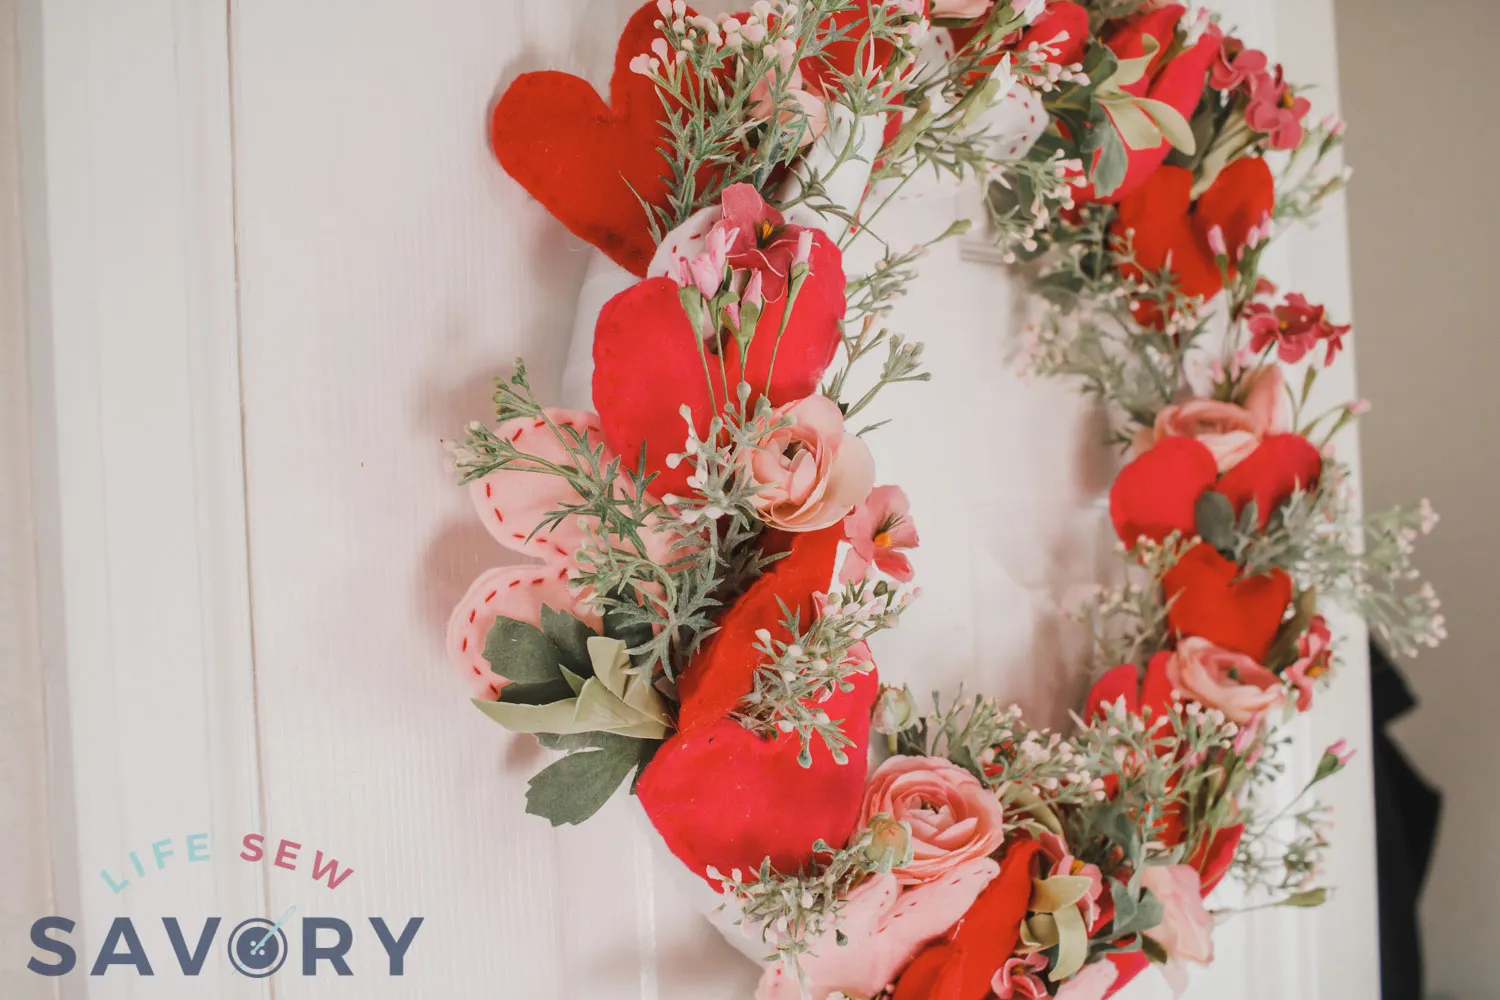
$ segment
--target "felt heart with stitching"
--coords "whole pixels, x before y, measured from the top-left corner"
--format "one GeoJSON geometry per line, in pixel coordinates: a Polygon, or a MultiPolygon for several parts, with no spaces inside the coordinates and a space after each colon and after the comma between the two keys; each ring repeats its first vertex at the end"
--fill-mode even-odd
{"type": "Polygon", "coordinates": [[[656,88],[647,77],[631,71],[629,61],[650,51],[650,43],[661,35],[653,24],[661,17],[654,2],[646,2],[629,20],[618,43],[608,103],[583,79],[557,70],[522,74],[506,90],[491,113],[490,143],[502,167],[573,233],[597,247],[627,271],[643,276],[655,250],[644,203],[657,207],[666,204],[668,167],[663,151],[668,135],[660,123],[665,113],[656,88]]]}

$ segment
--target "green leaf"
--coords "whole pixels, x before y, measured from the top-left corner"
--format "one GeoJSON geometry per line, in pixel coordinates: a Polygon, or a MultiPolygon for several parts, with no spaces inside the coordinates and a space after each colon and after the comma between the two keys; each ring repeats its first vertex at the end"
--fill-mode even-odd
{"type": "Polygon", "coordinates": [[[632,622],[624,610],[616,609],[608,612],[603,616],[604,636],[620,639],[626,644],[627,649],[636,649],[650,642],[653,637],[652,627],[649,623],[637,620],[632,622]]]}
{"type": "MultiPolygon", "coordinates": [[[[571,686],[560,676],[559,679],[537,683],[510,683],[501,688],[499,702],[507,704],[522,705],[547,705],[573,697],[571,686]]],[[[493,703],[475,699],[480,705],[493,703]]]]}
{"type": "Polygon", "coordinates": [[[1195,506],[1195,527],[1199,536],[1222,553],[1233,554],[1235,547],[1235,514],[1230,500],[1222,494],[1209,489],[1201,495],[1195,506]]]}
{"type": "Polygon", "coordinates": [[[541,630],[559,652],[561,664],[577,675],[586,679],[594,674],[587,649],[587,639],[597,634],[583,622],[570,613],[556,611],[545,604],[540,611],[541,630]]]}
{"type": "Polygon", "coordinates": [[[1298,658],[1297,641],[1306,631],[1317,611],[1317,588],[1309,588],[1298,594],[1295,600],[1293,617],[1280,626],[1264,662],[1268,669],[1278,673],[1290,667],[1298,658]]]}
{"type": "Polygon", "coordinates": [[[1119,937],[1148,930],[1158,925],[1163,917],[1163,905],[1148,891],[1143,891],[1138,898],[1133,896],[1127,884],[1116,881],[1111,884],[1111,895],[1116,907],[1112,932],[1112,936],[1119,937]]]}
{"type": "Polygon", "coordinates": [[[1094,136],[1101,136],[1098,145],[1099,156],[1093,167],[1091,177],[1097,196],[1106,196],[1118,189],[1123,182],[1128,171],[1128,155],[1123,141],[1112,125],[1094,126],[1090,133],[1090,142],[1094,141],[1094,136]]]}
{"type": "Polygon", "coordinates": [[[1329,893],[1326,888],[1321,887],[1296,893],[1288,897],[1279,904],[1283,906],[1309,908],[1324,905],[1327,901],[1329,893]]]}
{"type": "Polygon", "coordinates": [[[618,747],[610,749],[587,750],[570,754],[538,772],[528,783],[526,812],[548,819],[553,826],[581,823],[596,813],[610,798],[641,760],[640,750],[636,747],[618,747]]]}
{"type": "Polygon", "coordinates": [[[563,735],[547,733],[535,734],[539,744],[546,749],[568,752],[593,749],[621,752],[631,748],[637,748],[646,741],[615,734],[598,731],[563,735]]]}
{"type": "Polygon", "coordinates": [[[1153,963],[1165,965],[1169,962],[1170,957],[1164,947],[1153,938],[1142,934],[1140,939],[1141,949],[1153,963]]]}
{"type": "Polygon", "coordinates": [[[502,616],[497,618],[486,637],[483,657],[490,663],[493,672],[511,681],[526,684],[536,684],[562,680],[560,669],[561,653],[540,629],[528,623],[502,616]]]}

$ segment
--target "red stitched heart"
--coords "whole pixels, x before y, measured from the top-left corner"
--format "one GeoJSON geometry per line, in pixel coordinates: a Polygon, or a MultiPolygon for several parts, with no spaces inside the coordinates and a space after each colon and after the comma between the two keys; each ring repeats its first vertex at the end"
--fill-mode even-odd
{"type": "Polygon", "coordinates": [[[726,386],[735,387],[743,377],[758,398],[764,388],[773,406],[811,396],[840,344],[839,323],[846,307],[840,251],[822,234],[816,232],[809,261],[811,269],[793,305],[792,314],[777,346],[786,300],[768,301],[759,320],[743,371],[733,341],[717,346],[722,353],[700,352],[699,340],[682,306],[675,281],[667,278],[647,279],[615,297],[602,309],[595,333],[593,395],[607,444],[623,458],[625,468],[635,468],[644,449],[646,468],[660,477],[651,487],[654,494],[689,494],[688,478],[692,470],[687,461],[668,469],[666,456],[683,450],[688,431],[680,411],[686,404],[699,437],[706,437],[713,412],[727,403],[726,386]]]}
{"type": "Polygon", "coordinates": [[[874,667],[867,673],[853,676],[853,691],[837,693],[821,706],[855,744],[845,749],[849,760],[840,766],[817,737],[812,740],[812,766],[799,765],[800,739],[795,733],[766,740],[727,718],[670,737],[641,774],[636,790],[644,809],[671,851],[691,870],[703,876],[710,864],[726,874],[737,867],[749,877],[767,857],[778,871],[788,873],[805,869],[813,859],[812,845],[819,839],[841,848],[855,831],[867,776],[870,716],[880,686],[874,667]]]}
{"type": "Polygon", "coordinates": [[[843,534],[842,523],[820,531],[794,535],[789,553],[771,566],[721,617],[718,629],[679,680],[679,731],[686,732],[712,724],[729,714],[752,689],[754,674],[761,662],[761,655],[755,648],[757,630],[766,629],[777,641],[790,642],[792,637],[783,625],[782,605],[799,616],[800,628],[807,629],[817,612],[812,594],[829,590],[838,546],[843,534]]]}
{"type": "Polygon", "coordinates": [[[1237,513],[1252,499],[1256,502],[1258,526],[1264,529],[1272,512],[1283,504],[1299,489],[1310,490],[1316,486],[1322,469],[1322,457],[1316,448],[1302,436],[1293,434],[1267,436],[1249,456],[1224,475],[1214,489],[1229,499],[1237,513]]]}
{"type": "Polygon", "coordinates": [[[637,275],[644,275],[655,248],[642,200],[651,205],[665,205],[667,164],[662,152],[667,136],[659,122],[665,113],[652,81],[630,70],[629,61],[649,52],[650,42],[661,35],[653,23],[661,17],[654,2],[647,2],[630,18],[619,40],[610,88],[610,103],[606,103],[586,81],[565,72],[547,71],[522,74],[506,89],[491,116],[491,145],[503,168],[572,232],[600,249],[620,266],[637,275]]]}
{"type": "Polygon", "coordinates": [[[987,886],[949,937],[924,949],[899,977],[893,1000],[981,1000],[990,995],[990,981],[1016,948],[1032,891],[1032,862],[1041,846],[1034,840],[1014,842],[1002,860],[1001,874],[987,886]]]}
{"type": "Polygon", "coordinates": [[[1262,663],[1275,637],[1292,596],[1293,586],[1290,576],[1278,569],[1235,582],[1240,568],[1204,542],[1187,551],[1163,579],[1166,596],[1172,602],[1167,613],[1170,627],[1180,635],[1201,637],[1221,647],[1245,654],[1262,663]]]}
{"type": "Polygon", "coordinates": [[[1194,438],[1170,437],[1162,440],[1122,469],[1110,491],[1111,517],[1119,537],[1128,546],[1144,537],[1161,543],[1175,530],[1186,536],[1196,535],[1196,503],[1204,492],[1213,487],[1218,475],[1217,463],[1209,449],[1194,438]]]}

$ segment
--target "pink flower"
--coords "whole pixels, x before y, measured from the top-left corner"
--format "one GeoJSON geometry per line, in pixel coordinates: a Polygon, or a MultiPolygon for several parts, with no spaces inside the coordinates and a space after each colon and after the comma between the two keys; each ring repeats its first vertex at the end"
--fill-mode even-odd
{"type": "Polygon", "coordinates": [[[806,258],[799,259],[804,252],[810,254],[813,238],[812,230],[786,223],[783,215],[763,199],[754,186],[744,183],[731,186],[724,191],[721,201],[723,222],[734,234],[727,252],[728,263],[735,269],[763,273],[765,300],[779,301],[786,295],[791,269],[798,262],[806,263],[806,258]]]}
{"type": "Polygon", "coordinates": [[[930,14],[931,18],[975,19],[987,14],[993,5],[994,0],[932,0],[930,14]]]}
{"type": "Polygon", "coordinates": [[[871,563],[879,571],[902,583],[909,582],[913,576],[912,564],[902,550],[915,549],[919,543],[916,527],[909,514],[910,504],[904,492],[897,486],[877,486],[869,495],[844,521],[845,536],[854,548],[844,560],[839,580],[846,583],[863,579],[871,563]]]}
{"type": "Polygon", "coordinates": [[[821,530],[843,519],[873,489],[874,463],[868,448],[858,436],[847,433],[841,411],[834,402],[819,394],[783,406],[774,411],[777,418],[790,418],[790,426],[778,428],[752,448],[741,452],[738,459],[761,489],[752,501],[762,520],[782,530],[798,532],[821,530]]]}
{"type": "Polygon", "coordinates": [[[1040,839],[1042,853],[1052,865],[1047,877],[1066,876],[1080,876],[1088,878],[1091,884],[1088,893],[1077,903],[1084,918],[1086,928],[1093,932],[1103,913],[1099,901],[1104,885],[1101,871],[1097,865],[1083,862],[1073,856],[1063,837],[1049,832],[1042,835],[1040,839]]]}
{"type": "Polygon", "coordinates": [[[1187,437],[1197,439],[1214,455],[1221,473],[1229,471],[1250,455],[1259,445],[1266,432],[1265,421],[1244,407],[1235,404],[1209,399],[1196,398],[1168,406],[1159,412],[1152,430],[1153,443],[1167,437],[1187,437]]]}
{"type": "Polygon", "coordinates": [[[796,45],[785,45],[778,53],[780,64],[779,72],[773,69],[758,81],[751,90],[747,114],[751,121],[768,121],[775,115],[780,123],[790,126],[800,119],[805,122],[798,140],[800,145],[807,146],[826,130],[828,122],[827,109],[824,100],[804,87],[803,75],[795,60],[796,45]],[[777,85],[778,74],[788,75],[782,97],[783,101],[779,110],[773,100],[772,88],[777,85]]]}
{"type": "Polygon", "coordinates": [[[1297,148],[1301,144],[1304,134],[1303,121],[1311,107],[1310,101],[1294,94],[1283,78],[1279,65],[1274,74],[1265,73],[1253,78],[1250,87],[1250,100],[1245,112],[1246,122],[1256,131],[1266,134],[1271,148],[1277,150],[1289,150],[1297,148]]]}
{"type": "Polygon", "coordinates": [[[1281,367],[1277,365],[1267,365],[1254,368],[1243,376],[1240,386],[1244,408],[1264,425],[1266,434],[1280,434],[1289,431],[1288,400],[1285,389],[1285,381],[1281,367]]]}
{"type": "Polygon", "coordinates": [[[1227,36],[1223,40],[1220,53],[1211,69],[1209,81],[1213,88],[1223,91],[1230,91],[1249,84],[1259,76],[1267,74],[1269,63],[1267,55],[1262,51],[1246,48],[1238,38],[1227,36]]]}
{"type": "Polygon", "coordinates": [[[1172,687],[1183,695],[1207,707],[1221,710],[1226,718],[1238,724],[1247,723],[1257,714],[1281,705],[1285,698],[1283,687],[1277,675],[1246,655],[1222,648],[1200,637],[1188,637],[1182,639],[1166,663],[1166,675],[1172,687]]]}
{"type": "Polygon", "coordinates": [[[1328,346],[1324,364],[1331,364],[1343,344],[1343,338],[1351,328],[1348,324],[1340,326],[1329,323],[1324,306],[1312,304],[1301,293],[1289,293],[1275,309],[1262,302],[1253,303],[1247,311],[1247,326],[1251,334],[1250,349],[1258,354],[1275,343],[1280,360],[1289,363],[1297,363],[1321,341],[1328,346]]]}
{"type": "Polygon", "coordinates": [[[1208,232],[1206,238],[1211,251],[1218,257],[1228,258],[1229,253],[1223,229],[1218,225],[1213,225],[1208,232]]]}
{"type": "Polygon", "coordinates": [[[754,1000],[801,1000],[806,996],[822,998],[835,991],[858,997],[877,995],[895,979],[925,945],[951,930],[1000,871],[998,863],[983,857],[957,868],[941,879],[903,889],[893,874],[874,874],[852,891],[838,915],[836,926],[809,943],[812,949],[798,960],[806,980],[805,989],[795,968],[781,962],[766,966],[754,1000]],[[840,933],[848,943],[837,943],[840,933]]]}
{"type": "Polygon", "coordinates": [[[1355,751],[1348,747],[1347,740],[1340,739],[1325,749],[1325,757],[1332,757],[1339,768],[1346,767],[1355,755],[1355,751]]]}
{"type": "Polygon", "coordinates": [[[729,248],[738,237],[738,230],[721,221],[708,232],[703,253],[693,258],[679,257],[674,279],[680,287],[695,286],[705,299],[712,299],[721,287],[729,248]]]}
{"type": "Polygon", "coordinates": [[[1212,938],[1213,919],[1203,905],[1199,872],[1188,864],[1166,866],[1148,866],[1140,872],[1140,883],[1153,894],[1163,906],[1162,922],[1145,933],[1160,944],[1171,960],[1162,970],[1179,994],[1185,986],[1185,972],[1177,962],[1183,960],[1205,964],[1212,963],[1214,952],[1212,938]]]}
{"type": "Polygon", "coordinates": [[[936,881],[959,866],[987,856],[1001,846],[1005,831],[1002,808],[996,796],[982,785],[974,775],[944,758],[897,756],[886,761],[871,775],[859,821],[866,826],[875,815],[884,814],[909,825],[911,832],[912,861],[893,871],[903,885],[936,881]]]}
{"type": "Polygon", "coordinates": [[[1326,674],[1331,664],[1332,652],[1332,637],[1323,615],[1315,615],[1309,624],[1308,631],[1297,641],[1298,659],[1286,672],[1285,677],[1297,691],[1297,710],[1304,713],[1311,708],[1317,681],[1326,674]]]}
{"type": "Polygon", "coordinates": [[[1119,969],[1112,961],[1102,960],[1086,966],[1075,975],[1063,983],[1056,995],[1056,1000],[1103,1000],[1109,993],[1119,975],[1119,969]]]}
{"type": "Polygon", "coordinates": [[[1041,953],[1033,953],[1024,957],[1010,957],[995,974],[991,983],[991,988],[998,1000],[1051,1000],[1045,983],[1036,975],[1047,968],[1047,959],[1041,953]]]}

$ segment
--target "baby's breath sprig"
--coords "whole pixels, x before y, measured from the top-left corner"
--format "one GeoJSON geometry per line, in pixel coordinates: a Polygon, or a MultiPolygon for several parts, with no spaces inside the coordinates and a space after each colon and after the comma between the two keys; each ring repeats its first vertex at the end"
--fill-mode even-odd
{"type": "Polygon", "coordinates": [[[1167,647],[1169,638],[1167,607],[1160,582],[1162,578],[1199,539],[1174,533],[1162,543],[1143,538],[1131,549],[1119,548],[1127,566],[1123,580],[1112,586],[1099,589],[1077,601],[1069,610],[1071,617],[1089,629],[1095,644],[1095,662],[1106,668],[1128,663],[1144,666],[1151,655],[1167,647]]]}
{"type": "Polygon", "coordinates": [[[750,692],[740,703],[734,716],[746,727],[769,735],[795,733],[800,743],[799,764],[811,767],[813,737],[821,740],[837,764],[848,762],[844,748],[854,745],[842,728],[847,719],[833,719],[822,706],[838,692],[853,690],[852,676],[869,670],[871,665],[850,654],[855,646],[879,632],[894,627],[914,593],[881,580],[873,583],[865,580],[831,592],[805,631],[797,613],[788,611],[781,624],[793,638],[790,642],[775,639],[768,629],[758,632],[755,647],[762,659],[750,692]]]}
{"type": "MultiPolygon", "coordinates": [[[[759,929],[762,941],[773,950],[766,962],[781,962],[794,968],[801,979],[800,957],[812,954],[813,942],[835,927],[850,892],[869,875],[889,871],[894,863],[902,862],[877,835],[875,828],[881,821],[893,826],[887,817],[875,817],[871,824],[856,835],[847,846],[837,849],[820,839],[813,847],[813,854],[821,859],[811,874],[783,874],[774,869],[767,858],[747,881],[739,868],[725,874],[710,866],[707,877],[720,883],[724,892],[732,896],[740,912],[735,923],[759,929]]],[[[835,931],[836,947],[846,943],[841,932],[835,931]]]]}

